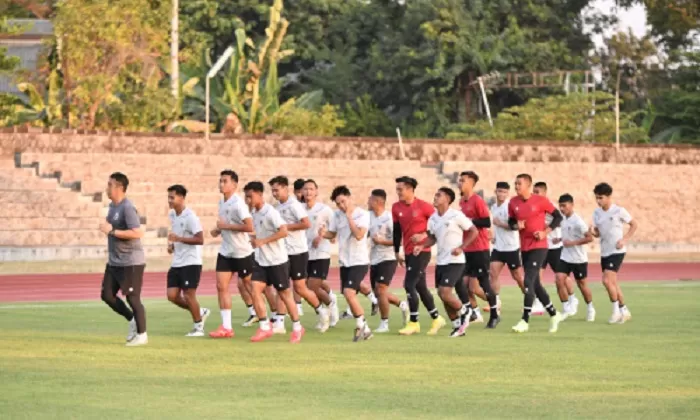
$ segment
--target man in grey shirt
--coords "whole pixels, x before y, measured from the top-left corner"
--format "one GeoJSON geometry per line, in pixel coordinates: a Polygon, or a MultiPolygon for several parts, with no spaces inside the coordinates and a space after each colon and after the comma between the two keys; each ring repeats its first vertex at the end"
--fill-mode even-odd
{"type": "Polygon", "coordinates": [[[108,197],[111,201],[106,221],[100,226],[100,230],[108,237],[108,261],[103,280],[101,297],[104,302],[129,322],[129,333],[127,337],[127,346],[138,346],[147,344],[146,321],[145,310],[140,297],[143,281],[143,276],[145,265],[145,256],[140,239],[143,235],[140,225],[140,218],[134,206],[125,196],[129,181],[126,175],[116,172],[110,175],[106,192],[108,197]],[[116,294],[120,289],[126,298],[131,310],[126,305],[116,294]]]}

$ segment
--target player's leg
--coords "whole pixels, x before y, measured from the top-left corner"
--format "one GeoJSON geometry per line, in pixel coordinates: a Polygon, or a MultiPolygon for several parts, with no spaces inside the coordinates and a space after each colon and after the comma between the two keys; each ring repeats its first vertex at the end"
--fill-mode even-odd
{"type": "MultiPolygon", "coordinates": [[[[553,333],[557,332],[559,323],[563,320],[563,315],[557,312],[552,302],[548,293],[542,284],[541,279],[538,274],[534,281],[535,294],[537,298],[542,304],[547,312],[550,316],[550,327],[549,332],[553,333]]],[[[539,250],[535,250],[535,257],[537,261],[541,261],[545,258],[545,254],[540,251],[540,256],[536,256],[539,250]]]]}
{"type": "Polygon", "coordinates": [[[581,263],[574,266],[573,276],[587,306],[587,315],[586,320],[589,322],[594,322],[596,313],[593,303],[592,293],[588,285],[587,279],[588,263],[581,263]]]}
{"type": "Polygon", "coordinates": [[[113,311],[122,316],[129,322],[129,331],[126,340],[128,342],[132,340],[137,335],[135,318],[132,312],[124,302],[124,301],[117,296],[119,289],[119,284],[118,277],[123,275],[123,267],[111,267],[107,265],[104,273],[101,291],[101,298],[113,311]]]}
{"type": "Polygon", "coordinates": [[[210,332],[210,337],[215,338],[229,338],[234,336],[231,317],[232,300],[230,295],[229,286],[235,271],[235,264],[234,259],[225,257],[219,254],[217,257],[216,268],[216,276],[217,294],[222,323],[215,331],[210,332]]]}
{"type": "Polygon", "coordinates": [[[569,306],[569,300],[568,289],[566,285],[569,274],[568,264],[561,262],[558,267],[557,272],[555,275],[555,282],[558,295],[562,304],[562,310],[564,318],[574,315],[569,306]]]}
{"type": "Polygon", "coordinates": [[[283,305],[277,306],[285,306],[292,321],[292,333],[290,339],[290,343],[299,343],[305,331],[300,322],[300,316],[291,289],[290,291],[289,261],[281,265],[265,268],[268,279],[275,287],[280,300],[283,305]]]}
{"type": "Polygon", "coordinates": [[[405,263],[406,269],[404,281],[404,288],[406,293],[409,306],[410,315],[408,324],[398,332],[402,335],[409,335],[420,332],[419,315],[419,296],[416,287],[420,277],[418,257],[411,254],[405,255],[405,263]]]}
{"type": "Polygon", "coordinates": [[[298,294],[296,290],[292,290],[293,296],[293,298],[297,307],[297,310],[301,317],[302,315],[303,317],[303,308],[302,297],[298,294]]]}
{"type": "Polygon", "coordinates": [[[182,274],[185,280],[181,284],[181,288],[183,296],[193,320],[194,324],[193,329],[187,336],[204,336],[204,327],[206,320],[210,314],[210,310],[206,308],[201,308],[197,298],[196,292],[200,281],[202,268],[201,264],[183,267],[182,274]]]}
{"type": "MultiPolygon", "coordinates": [[[[435,273],[435,285],[439,296],[443,303],[446,312],[452,323],[453,329],[449,337],[454,337],[463,336],[469,324],[467,316],[467,310],[462,304],[461,300],[453,293],[454,285],[461,281],[464,271],[464,264],[448,264],[450,265],[437,266],[435,273]]],[[[438,333],[432,330],[427,333],[432,336],[438,333]]]]}
{"type": "Polygon", "coordinates": [[[488,301],[490,316],[487,328],[491,329],[496,327],[500,321],[498,304],[496,294],[492,289],[490,281],[490,272],[489,268],[490,262],[490,256],[488,251],[483,251],[475,253],[474,257],[476,260],[476,270],[474,270],[479,287],[484,295],[484,300],[488,301]]]}
{"type": "Polygon", "coordinates": [[[431,329],[436,331],[443,327],[446,323],[444,318],[440,316],[434,301],[434,298],[427,284],[427,268],[431,258],[431,252],[423,252],[418,256],[419,272],[418,282],[416,284],[416,290],[423,304],[426,308],[433,321],[431,325],[431,329]]]}
{"type": "Polygon", "coordinates": [[[524,283],[525,289],[523,315],[521,321],[512,329],[517,332],[526,332],[529,328],[528,324],[533,304],[537,295],[552,317],[558,323],[561,317],[558,317],[546,291],[542,286],[539,277],[541,268],[546,258],[546,250],[540,250],[536,249],[522,253],[522,260],[524,268],[524,283]]]}
{"type": "Polygon", "coordinates": [[[308,253],[297,254],[290,256],[289,265],[290,263],[290,275],[293,285],[294,291],[305,300],[313,308],[319,319],[317,327],[320,332],[325,332],[329,327],[330,320],[327,308],[323,307],[318,297],[314,291],[310,290],[307,286],[308,253]]]}
{"type": "Polygon", "coordinates": [[[243,277],[239,275],[237,281],[237,287],[240,294],[241,298],[247,309],[248,314],[248,318],[243,322],[242,327],[249,327],[258,321],[254,308],[253,302],[251,281],[250,278],[250,273],[247,277],[243,277]]]}
{"type": "Polygon", "coordinates": [[[135,338],[126,344],[128,346],[138,346],[148,344],[148,339],[146,327],[146,313],[145,308],[141,300],[141,292],[143,284],[143,277],[145,265],[139,265],[137,266],[126,266],[124,272],[124,282],[120,284],[120,288],[125,296],[136,320],[137,334],[135,338]]]}
{"type": "MultiPolygon", "coordinates": [[[[256,332],[251,338],[251,342],[259,342],[265,340],[273,335],[272,327],[270,321],[267,316],[267,312],[265,304],[265,297],[269,288],[266,273],[263,268],[256,264],[254,266],[251,278],[251,288],[253,304],[256,316],[259,320],[259,326],[256,332]]],[[[274,299],[276,299],[276,295],[275,293],[274,299]]]]}
{"type": "Polygon", "coordinates": [[[180,285],[185,281],[181,280],[182,274],[182,267],[171,267],[167,274],[167,285],[166,294],[169,301],[180,308],[185,310],[189,310],[187,303],[182,295],[180,285]]]}
{"type": "Polygon", "coordinates": [[[603,282],[613,306],[612,315],[608,323],[623,323],[632,317],[625,305],[621,289],[618,282],[617,275],[619,269],[624,259],[624,254],[614,254],[601,259],[601,264],[603,271],[603,282]]]}
{"type": "Polygon", "coordinates": [[[351,311],[356,323],[356,327],[353,334],[353,342],[366,340],[372,337],[372,333],[367,324],[364,314],[364,310],[357,297],[358,292],[365,276],[368,270],[368,266],[354,266],[350,267],[341,267],[341,286],[342,292],[351,311]]]}
{"type": "Polygon", "coordinates": [[[361,282],[359,292],[366,297],[370,301],[371,305],[371,317],[377,314],[379,308],[378,305],[378,300],[374,292],[374,288],[372,286],[370,282],[369,286],[366,282],[361,282]]]}

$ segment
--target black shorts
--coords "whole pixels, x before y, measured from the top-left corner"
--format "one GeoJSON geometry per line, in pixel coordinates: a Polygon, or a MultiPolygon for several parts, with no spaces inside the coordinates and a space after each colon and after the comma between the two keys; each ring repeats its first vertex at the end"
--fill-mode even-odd
{"type": "Polygon", "coordinates": [[[375,265],[370,265],[370,278],[372,290],[374,290],[376,284],[383,284],[388,286],[391,284],[392,280],[397,268],[398,264],[396,260],[389,260],[387,261],[383,261],[375,265]]]}
{"type": "Polygon", "coordinates": [[[170,268],[167,274],[167,288],[192,289],[196,289],[200,281],[202,265],[188,265],[190,266],[174,267],[170,268]]]}
{"type": "Polygon", "coordinates": [[[576,280],[582,280],[587,278],[588,266],[588,262],[582,263],[570,263],[560,259],[556,272],[565,274],[568,276],[572,274],[576,280]]]}
{"type": "Polygon", "coordinates": [[[216,272],[224,272],[237,273],[240,278],[248,277],[253,271],[253,254],[242,258],[230,258],[218,254],[216,264],[216,272]]]}
{"type": "Polygon", "coordinates": [[[542,268],[545,261],[547,257],[548,251],[547,249],[534,249],[527,251],[522,251],[521,254],[522,259],[523,267],[526,270],[533,268],[539,269],[542,268]]]}
{"type": "Polygon", "coordinates": [[[317,260],[312,260],[308,261],[307,266],[307,273],[310,278],[315,278],[323,280],[326,280],[329,272],[330,264],[330,259],[321,259],[317,260]]]}
{"type": "Polygon", "coordinates": [[[252,281],[262,282],[269,286],[273,286],[276,290],[281,291],[288,289],[290,287],[289,262],[286,262],[282,264],[273,266],[260,266],[257,262],[254,266],[252,274],[252,281]]]}
{"type": "Polygon", "coordinates": [[[618,254],[613,254],[606,257],[601,257],[601,267],[602,271],[611,271],[618,272],[623,262],[626,253],[616,253],[618,254]]]}
{"type": "Polygon", "coordinates": [[[341,291],[346,288],[352,289],[358,291],[361,283],[365,277],[370,267],[366,265],[358,265],[360,266],[340,267],[341,291]]]}
{"type": "Polygon", "coordinates": [[[308,252],[303,253],[294,255],[289,255],[289,266],[290,276],[293,281],[302,280],[307,278],[308,252]]]}
{"type": "Polygon", "coordinates": [[[454,287],[458,281],[459,281],[463,278],[463,274],[465,270],[465,264],[457,263],[452,264],[444,265],[437,265],[435,273],[435,287],[454,287]]]}
{"type": "Polygon", "coordinates": [[[406,268],[404,286],[411,285],[415,286],[421,278],[425,279],[426,270],[431,258],[431,252],[423,252],[417,256],[410,253],[405,256],[405,264],[406,268]]]}
{"type": "Polygon", "coordinates": [[[490,262],[500,262],[508,266],[511,271],[522,266],[520,250],[510,251],[499,251],[494,249],[491,254],[490,262]]]}
{"type": "Polygon", "coordinates": [[[554,273],[558,272],[558,266],[561,260],[562,247],[558,248],[548,249],[546,258],[542,268],[546,269],[549,265],[554,273]]]}
{"type": "Polygon", "coordinates": [[[489,251],[476,251],[472,252],[465,252],[466,263],[464,266],[463,276],[477,278],[489,275],[490,267],[490,256],[489,251]]]}
{"type": "Polygon", "coordinates": [[[110,286],[110,290],[114,290],[115,294],[117,289],[121,290],[123,295],[125,296],[134,291],[139,295],[143,284],[143,277],[145,265],[123,266],[114,266],[107,264],[104,275],[102,288],[105,289],[105,285],[109,282],[110,286]]]}

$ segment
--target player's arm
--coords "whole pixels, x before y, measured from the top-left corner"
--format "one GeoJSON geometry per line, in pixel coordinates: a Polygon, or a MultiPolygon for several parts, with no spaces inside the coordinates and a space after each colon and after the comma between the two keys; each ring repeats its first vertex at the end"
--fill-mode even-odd
{"type": "Polygon", "coordinates": [[[402,234],[400,222],[396,221],[393,226],[393,244],[394,250],[396,254],[399,254],[401,248],[402,242],[402,234]]]}
{"type": "Polygon", "coordinates": [[[272,242],[277,241],[284,238],[288,236],[287,225],[281,224],[276,233],[266,238],[262,239],[258,239],[256,238],[251,241],[254,245],[254,246],[258,248],[272,242]]]}
{"type": "MultiPolygon", "coordinates": [[[[423,244],[423,247],[427,248],[431,247],[437,243],[437,241],[436,236],[429,232],[428,231],[425,235],[425,240],[423,244]]],[[[416,250],[420,253],[423,249],[419,247],[417,247],[413,249],[416,250]]]]}
{"type": "Polygon", "coordinates": [[[484,201],[480,200],[479,199],[479,203],[477,207],[477,213],[478,217],[471,220],[472,224],[478,228],[491,228],[491,220],[490,216],[489,211],[484,201]]]}
{"type": "Polygon", "coordinates": [[[478,234],[478,230],[476,226],[477,225],[472,225],[471,227],[466,230],[467,234],[463,241],[461,248],[463,249],[466,248],[477,238],[478,234]]]}
{"type": "Polygon", "coordinates": [[[318,235],[326,239],[332,240],[336,238],[337,234],[337,225],[336,214],[334,214],[329,218],[328,228],[326,228],[325,224],[319,228],[318,235]]]}
{"type": "Polygon", "coordinates": [[[511,226],[509,222],[504,222],[499,219],[496,217],[494,217],[492,221],[493,226],[499,227],[505,229],[511,229],[511,226]]]}
{"type": "Polygon", "coordinates": [[[298,223],[287,224],[287,230],[291,232],[296,231],[305,230],[311,227],[311,223],[308,217],[302,217],[298,223]]]}
{"type": "Polygon", "coordinates": [[[508,208],[508,228],[512,230],[517,231],[521,229],[521,225],[518,221],[515,214],[513,207],[512,202],[510,202],[508,208]]]}
{"type": "Polygon", "coordinates": [[[102,228],[103,232],[122,240],[133,240],[143,238],[144,233],[140,225],[140,219],[135,208],[131,207],[126,207],[124,211],[124,215],[127,227],[127,230],[119,230],[115,229],[108,223],[102,228]]]}
{"type": "Polygon", "coordinates": [[[188,223],[190,231],[194,233],[193,237],[189,238],[182,237],[178,236],[172,232],[168,236],[168,240],[171,242],[178,242],[189,245],[203,245],[204,239],[203,230],[199,218],[195,217],[191,219],[190,218],[188,223]]]}
{"type": "Polygon", "coordinates": [[[235,232],[239,232],[250,233],[254,231],[253,220],[251,216],[247,216],[249,217],[242,219],[243,223],[241,224],[233,224],[221,219],[217,222],[217,229],[221,231],[222,230],[227,230],[235,232]]]}
{"type": "Polygon", "coordinates": [[[594,238],[590,231],[586,229],[583,230],[584,237],[580,239],[571,241],[565,240],[562,243],[564,247],[570,247],[582,245],[585,245],[589,243],[593,242],[594,238]]]}
{"type": "Polygon", "coordinates": [[[358,225],[353,218],[351,214],[346,214],[348,220],[348,224],[352,234],[355,239],[359,241],[366,237],[368,228],[365,226],[358,225]]]}
{"type": "Polygon", "coordinates": [[[637,229],[638,225],[637,221],[633,219],[629,213],[623,208],[622,217],[622,221],[628,224],[629,228],[627,232],[619,242],[618,240],[617,248],[619,249],[625,246],[626,242],[631,238],[632,238],[637,229]]]}

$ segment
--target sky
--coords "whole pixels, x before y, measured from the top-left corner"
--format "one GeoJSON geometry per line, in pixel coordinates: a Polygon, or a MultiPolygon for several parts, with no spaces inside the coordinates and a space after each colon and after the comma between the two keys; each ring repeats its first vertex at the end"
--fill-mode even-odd
{"type": "MultiPolygon", "coordinates": [[[[620,8],[617,12],[619,22],[617,30],[625,31],[629,28],[631,28],[636,36],[640,37],[647,33],[645,9],[642,5],[635,5],[635,6],[627,10],[620,8]]],[[[605,13],[609,13],[615,9],[615,0],[597,0],[593,3],[593,7],[605,13]]],[[[594,41],[598,47],[602,45],[602,36],[594,36],[594,41]]]]}

